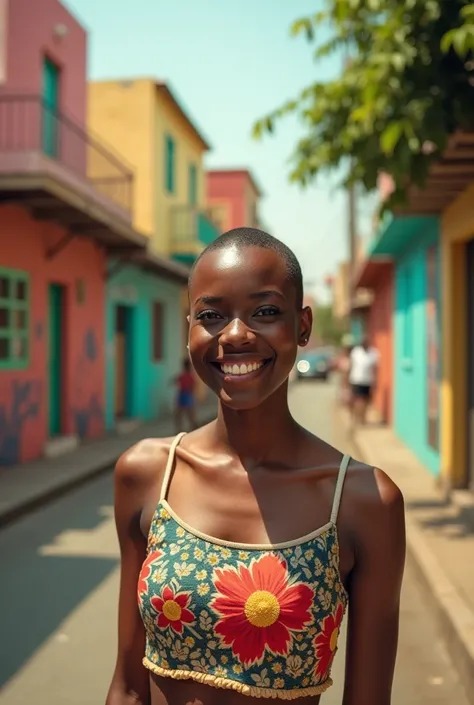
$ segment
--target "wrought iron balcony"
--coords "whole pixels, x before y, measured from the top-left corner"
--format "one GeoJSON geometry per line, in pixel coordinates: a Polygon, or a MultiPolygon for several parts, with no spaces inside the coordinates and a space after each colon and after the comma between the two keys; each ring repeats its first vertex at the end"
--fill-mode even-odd
{"type": "Polygon", "coordinates": [[[171,247],[172,253],[176,258],[190,264],[200,253],[203,249],[217,238],[221,234],[217,226],[206,211],[190,206],[174,207],[171,214],[171,247]]]}
{"type": "Polygon", "coordinates": [[[56,174],[65,178],[67,173],[83,182],[124,211],[131,215],[134,177],[131,169],[86,131],[70,119],[45,105],[40,96],[18,95],[0,95],[0,172],[1,176],[25,171],[32,172],[38,155],[55,164],[62,172],[56,170],[56,174]]]}

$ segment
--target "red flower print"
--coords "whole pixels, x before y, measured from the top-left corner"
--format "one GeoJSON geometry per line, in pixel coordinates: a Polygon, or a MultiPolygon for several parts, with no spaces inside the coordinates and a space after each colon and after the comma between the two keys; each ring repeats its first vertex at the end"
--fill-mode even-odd
{"type": "Polygon", "coordinates": [[[167,586],[163,589],[161,597],[153,597],[150,602],[152,606],[158,614],[157,623],[160,628],[164,629],[170,626],[176,633],[181,634],[183,633],[184,624],[189,624],[195,622],[195,615],[187,608],[192,597],[187,593],[174,593],[170,587],[167,586]]]}
{"type": "Polygon", "coordinates": [[[288,653],[291,640],[291,631],[301,631],[311,620],[310,608],[314,598],[314,593],[306,584],[288,584],[287,562],[275,555],[268,554],[257,560],[248,568],[242,565],[237,568],[216,569],[214,584],[219,594],[212,600],[211,606],[221,617],[215,628],[215,632],[221,636],[224,644],[231,646],[234,654],[245,664],[252,664],[262,659],[266,648],[271,652],[284,655],[288,653]]]}
{"type": "Polygon", "coordinates": [[[321,677],[327,677],[335,655],[336,651],[340,628],[344,613],[344,606],[339,602],[334,614],[327,616],[323,622],[322,631],[316,635],[313,644],[316,656],[316,674],[321,677]]]}
{"type": "Polygon", "coordinates": [[[151,571],[153,562],[158,559],[163,555],[162,551],[159,550],[152,552],[148,555],[143,564],[140,572],[137,589],[138,593],[138,598],[141,603],[143,593],[147,593],[148,587],[148,582],[147,582],[151,575],[151,571]]]}

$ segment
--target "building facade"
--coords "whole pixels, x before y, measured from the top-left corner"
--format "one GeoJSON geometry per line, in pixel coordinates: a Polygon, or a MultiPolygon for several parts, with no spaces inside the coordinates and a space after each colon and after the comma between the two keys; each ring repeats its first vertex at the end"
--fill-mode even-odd
{"type": "Polygon", "coordinates": [[[218,236],[219,232],[206,210],[206,196],[203,158],[210,147],[205,138],[188,116],[168,84],[149,79],[96,82],[89,83],[89,125],[101,138],[113,141],[122,157],[133,166],[136,177],[135,200],[135,226],[150,238],[151,251],[163,256],[171,256],[189,266],[205,246],[218,236]]]}
{"type": "MultiPolygon", "coordinates": [[[[149,249],[155,259],[168,262],[167,267],[155,268],[155,276],[135,266],[124,267],[111,277],[107,289],[107,340],[117,354],[108,366],[106,397],[107,401],[107,425],[110,429],[120,419],[148,418],[169,408],[174,391],[171,382],[176,375],[186,353],[188,300],[186,288],[188,269],[205,246],[220,234],[205,209],[205,184],[203,158],[210,146],[190,119],[167,84],[148,79],[89,83],[89,125],[95,133],[114,142],[122,158],[133,167],[136,183],[134,194],[134,224],[148,239],[149,249]],[[137,362],[139,350],[146,351],[145,358],[137,362]],[[175,262],[170,273],[171,259],[175,262]]],[[[205,395],[203,386],[198,381],[198,396],[202,399],[205,395]]]]}
{"type": "MultiPolygon", "coordinates": [[[[465,188],[444,211],[442,217],[442,256],[443,288],[442,292],[443,310],[443,395],[442,464],[443,478],[450,487],[474,489],[474,217],[472,207],[474,195],[474,182],[464,184],[465,188]]],[[[471,158],[474,162],[474,150],[471,158]]]]}
{"type": "Polygon", "coordinates": [[[107,350],[105,415],[107,429],[111,430],[121,421],[129,422],[136,419],[149,420],[171,412],[175,393],[171,381],[180,372],[181,359],[178,353],[182,348],[183,327],[179,324],[182,314],[180,293],[184,277],[180,266],[168,266],[161,271],[149,271],[127,264],[122,268],[118,267],[108,281],[106,292],[106,342],[107,350]]]}
{"type": "Polygon", "coordinates": [[[85,30],[57,0],[11,0],[1,6],[4,40],[0,92],[0,465],[10,465],[74,446],[80,438],[96,437],[104,429],[104,343],[107,255],[144,252],[146,240],[132,228],[131,199],[134,178],[128,167],[86,132],[86,60],[87,38],[85,30]]]}
{"type": "Polygon", "coordinates": [[[218,225],[220,231],[224,232],[231,229],[244,226],[262,229],[262,221],[260,215],[260,202],[263,194],[255,179],[249,170],[228,169],[224,170],[209,170],[206,175],[207,193],[207,200],[213,219],[218,225]]]}

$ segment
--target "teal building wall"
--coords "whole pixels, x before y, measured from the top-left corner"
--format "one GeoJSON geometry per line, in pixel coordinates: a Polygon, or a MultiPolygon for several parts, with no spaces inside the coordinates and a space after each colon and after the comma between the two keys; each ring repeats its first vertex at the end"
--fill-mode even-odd
{"type": "Polygon", "coordinates": [[[106,428],[111,431],[115,424],[116,369],[115,358],[115,328],[117,305],[127,306],[126,334],[128,338],[126,362],[126,417],[151,420],[171,410],[175,393],[172,380],[180,371],[184,329],[181,304],[181,286],[153,275],[133,266],[128,266],[113,274],[108,282],[106,296],[106,397],[105,418],[106,428]],[[163,355],[159,362],[154,362],[152,352],[153,308],[154,301],[162,304],[163,355]]]}
{"type": "MultiPolygon", "coordinates": [[[[439,432],[436,432],[436,443],[433,445],[433,431],[430,442],[428,404],[429,364],[428,316],[427,312],[428,282],[427,250],[433,245],[437,247],[436,253],[437,267],[437,292],[440,292],[439,239],[439,223],[437,219],[430,218],[425,220],[419,218],[418,227],[405,241],[403,248],[396,252],[394,330],[394,424],[396,433],[405,444],[411,448],[425,466],[434,474],[438,474],[440,469],[439,432]]],[[[439,357],[441,353],[440,329],[436,331],[439,357]]],[[[438,321],[441,321],[440,298],[438,298],[438,321]]],[[[396,224],[398,228],[403,229],[403,221],[396,224]]],[[[439,395],[440,382],[437,387],[439,395]]]]}

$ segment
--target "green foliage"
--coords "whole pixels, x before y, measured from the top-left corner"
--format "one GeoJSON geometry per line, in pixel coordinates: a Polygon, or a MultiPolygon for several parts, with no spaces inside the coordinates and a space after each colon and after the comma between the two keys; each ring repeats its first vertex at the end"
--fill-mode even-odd
{"type": "Polygon", "coordinates": [[[461,0],[325,0],[326,11],[296,21],[290,30],[293,35],[305,35],[309,42],[317,41],[320,28],[329,24],[332,31],[329,41],[317,44],[314,54],[316,60],[336,52],[349,57],[337,80],[313,83],[298,96],[256,123],[253,131],[256,138],[273,131],[276,122],[289,113],[298,112],[306,130],[293,155],[292,180],[305,185],[322,172],[349,166],[345,183],[361,182],[367,190],[375,189],[379,172],[391,173],[396,189],[390,204],[403,202],[408,181],[423,187],[431,161],[437,159],[454,129],[472,127],[474,120],[473,82],[474,78],[472,56],[474,49],[474,4],[461,0]]]}

